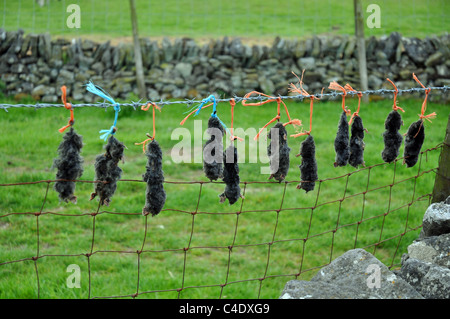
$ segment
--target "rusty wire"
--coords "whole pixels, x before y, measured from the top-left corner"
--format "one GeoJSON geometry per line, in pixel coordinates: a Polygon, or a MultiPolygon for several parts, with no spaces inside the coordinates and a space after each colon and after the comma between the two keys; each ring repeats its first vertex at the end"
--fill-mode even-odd
{"type": "MultiPolygon", "coordinates": [[[[316,270],[329,264],[333,260],[336,243],[335,235],[340,229],[356,225],[356,231],[353,248],[358,248],[358,240],[366,235],[360,231],[360,226],[367,221],[374,219],[381,219],[382,223],[379,232],[378,240],[359,248],[372,249],[374,254],[380,245],[390,240],[398,240],[395,251],[393,252],[390,267],[394,267],[394,261],[399,251],[399,246],[402,239],[407,233],[417,231],[423,225],[409,225],[410,208],[415,202],[426,201],[431,204],[431,192],[426,194],[416,194],[416,188],[417,180],[425,174],[438,173],[438,167],[425,170],[421,169],[422,157],[430,152],[439,152],[445,143],[441,143],[436,146],[422,151],[418,165],[417,173],[402,180],[396,180],[397,163],[404,158],[398,158],[392,164],[381,163],[365,167],[340,176],[317,180],[317,190],[314,205],[306,207],[283,207],[288,184],[300,182],[296,180],[284,181],[280,183],[271,181],[242,181],[242,192],[244,197],[239,205],[239,209],[233,212],[213,212],[199,210],[203,189],[209,184],[223,182],[200,181],[181,182],[177,181],[165,181],[166,184],[197,184],[199,188],[194,210],[187,210],[171,208],[163,209],[161,213],[168,212],[191,215],[190,231],[188,244],[184,247],[164,250],[145,250],[145,244],[148,239],[148,218],[144,215],[144,235],[139,250],[95,250],[96,217],[102,214],[123,215],[128,216],[141,215],[141,212],[117,212],[102,210],[99,203],[94,212],[86,212],[78,214],[50,211],[44,211],[50,187],[57,180],[44,180],[5,184],[0,184],[0,187],[24,186],[35,184],[46,184],[44,197],[39,211],[33,212],[14,212],[0,215],[0,219],[12,215],[34,215],[36,224],[36,251],[34,256],[14,260],[0,261],[0,272],[3,265],[31,261],[34,265],[38,298],[40,294],[41,286],[39,276],[39,259],[50,257],[86,256],[87,262],[89,285],[88,298],[135,298],[140,295],[164,292],[176,292],[179,299],[184,290],[211,287],[221,288],[219,298],[223,298],[223,289],[229,285],[252,281],[259,283],[258,297],[260,297],[264,281],[269,278],[280,277],[298,278],[302,274],[316,270]],[[55,215],[75,217],[92,215],[92,231],[90,249],[84,253],[74,254],[41,254],[40,219],[41,215],[55,215]],[[92,296],[92,281],[91,258],[99,253],[136,254],[137,262],[136,290],[125,295],[103,296],[92,296]],[[182,252],[184,256],[182,278],[179,287],[166,289],[141,291],[140,283],[142,278],[141,261],[142,254],[150,254],[159,252],[182,252]],[[228,251],[225,280],[216,284],[192,286],[185,285],[186,280],[187,252],[199,249],[219,249],[228,251]],[[197,216],[202,214],[231,215],[236,216],[233,238],[230,244],[214,246],[191,246],[197,216]],[[263,276],[258,278],[251,278],[229,281],[230,267],[234,249],[245,247],[256,247],[258,246],[267,247],[267,257],[263,276]],[[270,241],[248,244],[235,244],[239,227],[240,216],[249,212],[266,213],[276,213],[272,237],[270,241]],[[284,242],[296,242],[303,246],[298,271],[273,275],[268,274],[268,270],[271,259],[271,250],[274,244],[284,242]],[[249,187],[261,184],[277,184],[282,190],[279,208],[271,209],[245,210],[245,194],[249,187]],[[309,212],[309,224],[306,236],[297,238],[276,239],[280,211],[303,210],[309,212]],[[304,269],[304,262],[309,256],[305,254],[306,243],[311,239],[331,233],[332,238],[327,263],[304,269]],[[324,230],[320,233],[310,234],[315,209],[338,202],[337,221],[335,227],[324,230]],[[364,217],[366,194],[384,188],[389,190],[389,196],[385,199],[389,206],[377,216],[364,217]],[[385,219],[391,213],[401,209],[407,209],[403,231],[396,235],[383,239],[383,234],[385,230],[385,219]],[[352,222],[343,225],[339,223],[341,216],[347,213],[342,208],[342,204],[345,200],[354,197],[362,197],[361,216],[352,222]],[[412,180],[414,184],[411,190],[411,200],[399,207],[391,207],[391,201],[393,194],[393,186],[412,180]],[[393,172],[393,179],[385,185],[370,188],[370,173],[374,168],[383,165],[391,165],[393,172]],[[325,202],[319,202],[322,186],[327,182],[339,179],[345,180],[345,187],[342,195],[325,202]],[[365,189],[353,194],[347,194],[349,177],[362,172],[367,172],[367,183],[365,189]]],[[[143,180],[131,180],[123,179],[119,183],[141,183],[143,180]]],[[[96,182],[77,179],[76,183],[94,183],[96,182]]]]}

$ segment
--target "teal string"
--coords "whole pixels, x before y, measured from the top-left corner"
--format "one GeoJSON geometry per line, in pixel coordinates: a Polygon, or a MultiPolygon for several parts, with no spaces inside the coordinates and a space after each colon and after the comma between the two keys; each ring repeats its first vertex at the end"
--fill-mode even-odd
{"type": "Polygon", "coordinates": [[[115,112],[114,122],[110,129],[102,130],[98,132],[102,134],[99,139],[103,139],[105,141],[106,141],[109,135],[114,135],[116,126],[117,125],[118,115],[121,110],[120,108],[120,104],[115,102],[113,98],[100,87],[95,85],[90,81],[86,86],[87,90],[92,93],[95,94],[100,97],[111,102],[114,108],[115,112]]]}
{"type": "Polygon", "coordinates": [[[217,104],[214,95],[211,95],[204,99],[203,99],[196,112],[194,115],[195,116],[199,114],[202,109],[203,105],[211,101],[212,99],[213,105],[213,110],[211,114],[211,117],[216,117],[227,132],[231,135],[231,133],[227,127],[217,115],[217,109],[216,111],[217,104]]]}

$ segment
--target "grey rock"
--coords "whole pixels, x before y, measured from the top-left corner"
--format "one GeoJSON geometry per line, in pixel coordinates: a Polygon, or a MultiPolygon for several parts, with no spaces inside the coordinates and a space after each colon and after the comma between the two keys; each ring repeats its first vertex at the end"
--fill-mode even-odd
{"type": "Polygon", "coordinates": [[[383,83],[383,82],[380,78],[375,76],[372,74],[371,73],[368,77],[368,85],[370,89],[380,89],[383,83]]]}
{"type": "Polygon", "coordinates": [[[46,61],[50,58],[51,52],[51,38],[49,33],[47,33],[39,35],[38,40],[38,48],[39,56],[41,57],[46,61]]]}
{"type": "Polygon", "coordinates": [[[275,85],[274,84],[271,80],[266,77],[262,76],[259,80],[259,84],[263,93],[270,95],[274,93],[275,89],[275,85]]]}
{"type": "Polygon", "coordinates": [[[447,57],[442,51],[437,51],[428,57],[425,62],[425,66],[430,67],[432,67],[442,63],[443,61],[444,63],[447,57]]]}
{"type": "Polygon", "coordinates": [[[427,299],[450,299],[450,269],[426,262],[413,258],[409,258],[403,262],[399,275],[402,278],[412,286],[423,296],[427,299]]]}
{"type": "Polygon", "coordinates": [[[395,58],[396,51],[398,46],[401,41],[401,37],[399,33],[397,32],[392,32],[385,42],[384,43],[384,47],[383,51],[389,61],[395,58]]]}
{"type": "Polygon", "coordinates": [[[177,70],[181,75],[184,79],[186,79],[191,75],[193,68],[192,64],[184,62],[180,62],[175,65],[175,70],[177,70]]]}
{"type": "Polygon", "coordinates": [[[421,234],[421,237],[437,236],[438,235],[450,233],[450,202],[448,205],[450,195],[447,201],[436,203],[431,204],[426,211],[423,218],[423,226],[421,234]]]}
{"type": "Polygon", "coordinates": [[[313,57],[306,57],[298,59],[297,63],[300,69],[311,70],[313,70],[315,67],[315,58],[313,57]]]}
{"type": "Polygon", "coordinates": [[[436,68],[436,72],[439,77],[449,77],[449,71],[448,67],[444,64],[442,65],[437,65],[436,68]]]}
{"type": "Polygon", "coordinates": [[[58,79],[58,81],[62,81],[71,82],[74,80],[75,76],[73,72],[65,69],[61,69],[59,72],[58,79]]]}
{"type": "Polygon", "coordinates": [[[102,74],[105,68],[102,62],[96,62],[91,65],[91,69],[97,73],[98,74],[102,74]]]}
{"type": "Polygon", "coordinates": [[[23,64],[19,63],[15,64],[14,63],[11,67],[11,72],[13,73],[17,73],[19,74],[24,72],[25,66],[23,64]]]}
{"type": "Polygon", "coordinates": [[[415,259],[420,260],[424,262],[432,263],[442,267],[450,268],[450,234],[444,234],[439,236],[433,236],[415,240],[413,243],[408,246],[408,256],[415,259]]]}
{"type": "Polygon", "coordinates": [[[44,95],[41,99],[42,102],[47,103],[56,103],[59,99],[59,97],[55,95],[44,95]]]}
{"type": "Polygon", "coordinates": [[[101,61],[102,58],[105,51],[109,49],[110,47],[110,41],[107,41],[97,46],[94,53],[92,57],[93,57],[94,61],[97,61],[95,62],[101,61]]]}
{"type": "Polygon", "coordinates": [[[4,73],[2,74],[1,75],[1,80],[7,83],[16,82],[18,79],[18,75],[16,74],[8,73],[4,73]]]}
{"type": "Polygon", "coordinates": [[[290,280],[292,281],[287,282],[281,295],[279,299],[368,299],[369,295],[358,290],[358,289],[351,287],[346,287],[346,289],[341,289],[341,287],[325,282],[315,282],[295,280],[290,280]]]}
{"type": "Polygon", "coordinates": [[[34,96],[40,96],[51,95],[55,94],[55,88],[44,85],[38,85],[32,90],[31,94],[34,96]]]}
{"type": "Polygon", "coordinates": [[[350,38],[346,48],[345,47],[344,54],[344,58],[348,59],[352,57],[354,54],[356,46],[356,40],[353,36],[352,38],[350,38]]]}
{"type": "Polygon", "coordinates": [[[420,65],[424,63],[428,55],[428,50],[426,46],[419,39],[415,38],[409,38],[411,39],[406,39],[404,42],[405,52],[411,59],[416,64],[420,65]]]}
{"type": "Polygon", "coordinates": [[[382,263],[371,254],[362,249],[353,249],[345,253],[320,270],[309,282],[294,280],[290,281],[285,287],[281,294],[281,298],[301,299],[306,298],[327,299],[423,299],[423,297],[407,282],[392,272],[382,263]],[[379,275],[379,283],[373,279],[374,269],[379,275]]]}
{"type": "Polygon", "coordinates": [[[158,101],[160,99],[160,95],[159,95],[158,91],[152,88],[149,88],[148,91],[148,98],[152,101],[158,101]]]}

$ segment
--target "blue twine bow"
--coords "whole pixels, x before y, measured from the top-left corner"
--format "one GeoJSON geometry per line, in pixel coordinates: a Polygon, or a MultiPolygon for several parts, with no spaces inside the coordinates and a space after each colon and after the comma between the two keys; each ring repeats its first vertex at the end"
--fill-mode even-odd
{"type": "Polygon", "coordinates": [[[113,106],[115,111],[115,115],[114,122],[110,129],[102,130],[98,132],[102,134],[99,139],[103,139],[105,141],[106,141],[109,135],[113,135],[115,134],[118,117],[118,113],[120,112],[120,104],[115,102],[113,98],[100,87],[95,85],[90,81],[86,86],[87,90],[92,93],[97,95],[105,100],[107,100],[112,103],[113,106]]]}
{"type": "Polygon", "coordinates": [[[213,102],[213,110],[211,114],[211,117],[216,117],[224,128],[229,134],[231,134],[228,128],[227,127],[217,115],[216,105],[217,106],[216,100],[214,95],[211,95],[204,99],[203,99],[196,112],[194,115],[195,116],[199,114],[202,109],[203,105],[212,100],[213,102]]]}

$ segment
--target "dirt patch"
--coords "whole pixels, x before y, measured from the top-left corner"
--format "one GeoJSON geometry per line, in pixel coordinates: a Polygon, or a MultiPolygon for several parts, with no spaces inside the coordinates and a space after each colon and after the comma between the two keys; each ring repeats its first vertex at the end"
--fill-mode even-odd
{"type": "MultiPolygon", "coordinates": [[[[75,36],[63,35],[53,36],[54,39],[59,38],[69,40],[81,38],[82,39],[87,39],[97,43],[102,43],[110,40],[111,45],[115,46],[121,43],[126,44],[130,44],[134,41],[132,36],[114,36],[110,37],[100,34],[86,34],[73,37],[75,36]]],[[[160,45],[165,37],[173,43],[177,39],[183,38],[190,39],[194,40],[197,44],[202,45],[216,39],[222,39],[225,37],[210,36],[192,37],[180,35],[178,36],[153,36],[151,37],[141,36],[141,38],[148,38],[152,41],[156,41],[160,45]]],[[[242,43],[249,46],[257,45],[261,45],[272,46],[275,37],[233,37],[229,39],[240,38],[242,43]]]]}

